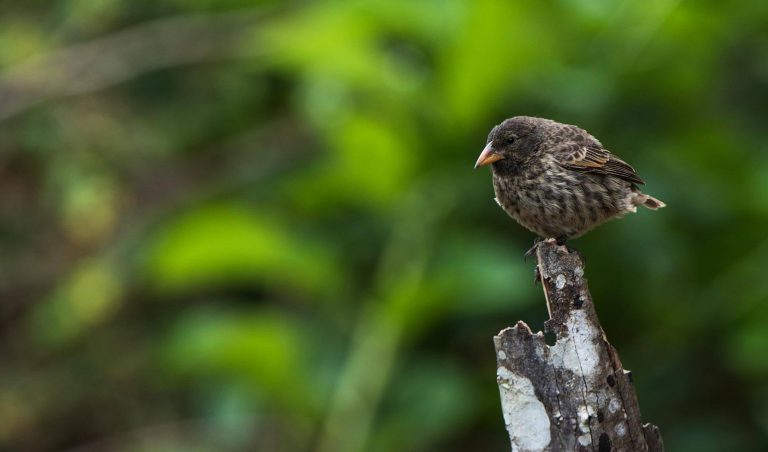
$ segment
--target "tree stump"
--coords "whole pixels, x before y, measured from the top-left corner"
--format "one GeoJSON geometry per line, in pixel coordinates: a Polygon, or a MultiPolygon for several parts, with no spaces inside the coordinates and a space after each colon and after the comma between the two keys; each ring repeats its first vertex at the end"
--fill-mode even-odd
{"type": "Polygon", "coordinates": [[[600,324],[584,276],[584,265],[578,254],[556,244],[552,239],[539,244],[537,251],[538,272],[544,291],[550,319],[545,324],[545,330],[555,335],[556,343],[547,346],[543,332],[533,334],[529,326],[520,320],[515,327],[503,329],[494,339],[497,358],[497,376],[504,419],[513,451],[648,451],[652,452],[663,451],[663,443],[658,428],[650,424],[642,424],[640,412],[631,372],[624,370],[615,349],[607,340],[600,324]]]}

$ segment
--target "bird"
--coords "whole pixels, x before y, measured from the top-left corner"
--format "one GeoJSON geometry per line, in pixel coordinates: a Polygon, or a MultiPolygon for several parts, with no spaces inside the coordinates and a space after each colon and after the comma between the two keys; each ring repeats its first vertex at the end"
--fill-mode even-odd
{"type": "Polygon", "coordinates": [[[497,204],[522,226],[538,236],[533,247],[525,253],[525,258],[533,255],[539,242],[545,239],[555,239],[558,245],[565,245],[568,240],[576,238],[607,221],[621,217],[630,212],[636,212],[638,205],[653,210],[665,207],[665,203],[650,195],[643,193],[637,185],[645,184],[633,167],[606,149],[599,140],[580,127],[542,118],[526,116],[516,116],[505,120],[490,131],[486,144],[475,164],[475,168],[491,165],[493,184],[497,204]]]}

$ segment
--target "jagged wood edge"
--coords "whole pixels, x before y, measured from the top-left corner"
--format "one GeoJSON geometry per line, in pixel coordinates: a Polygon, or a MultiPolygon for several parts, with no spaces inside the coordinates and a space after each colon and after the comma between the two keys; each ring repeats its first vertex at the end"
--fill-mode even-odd
{"type": "Polygon", "coordinates": [[[513,449],[550,451],[569,450],[590,450],[602,452],[611,450],[664,451],[659,428],[641,422],[640,411],[630,373],[623,369],[617,353],[607,340],[598,319],[583,274],[583,263],[580,257],[551,241],[545,241],[537,249],[538,267],[550,317],[545,326],[546,331],[555,333],[558,339],[555,346],[547,346],[541,332],[534,335],[524,321],[502,331],[494,339],[498,364],[498,379],[503,411],[513,449]],[[590,370],[590,360],[597,361],[593,372],[585,376],[583,358],[590,370]],[[576,357],[577,366],[564,364],[565,355],[570,358],[576,357]],[[542,411],[549,422],[537,424],[531,420],[542,420],[542,411]],[[541,432],[548,423],[548,436],[541,432]],[[516,417],[516,410],[528,417],[516,417]],[[530,407],[542,408],[538,413],[530,407]],[[580,319],[583,323],[573,322],[574,318],[580,319]],[[570,355],[570,344],[575,355],[570,355]]]}

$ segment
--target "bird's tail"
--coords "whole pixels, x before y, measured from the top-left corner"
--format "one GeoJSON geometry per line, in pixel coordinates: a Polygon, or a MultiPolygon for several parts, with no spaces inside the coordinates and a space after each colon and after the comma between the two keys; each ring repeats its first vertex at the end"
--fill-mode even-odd
{"type": "Polygon", "coordinates": [[[662,208],[666,206],[666,204],[660,200],[649,195],[642,193],[637,193],[632,200],[635,205],[641,205],[652,210],[656,210],[662,208]]]}

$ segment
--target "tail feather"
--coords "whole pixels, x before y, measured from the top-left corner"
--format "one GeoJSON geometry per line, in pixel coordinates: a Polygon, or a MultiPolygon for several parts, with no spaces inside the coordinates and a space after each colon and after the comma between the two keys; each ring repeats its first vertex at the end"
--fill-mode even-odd
{"type": "Polygon", "coordinates": [[[666,206],[666,204],[660,200],[649,195],[640,193],[634,197],[633,202],[636,205],[642,205],[647,208],[652,210],[656,210],[662,208],[666,206]]]}

